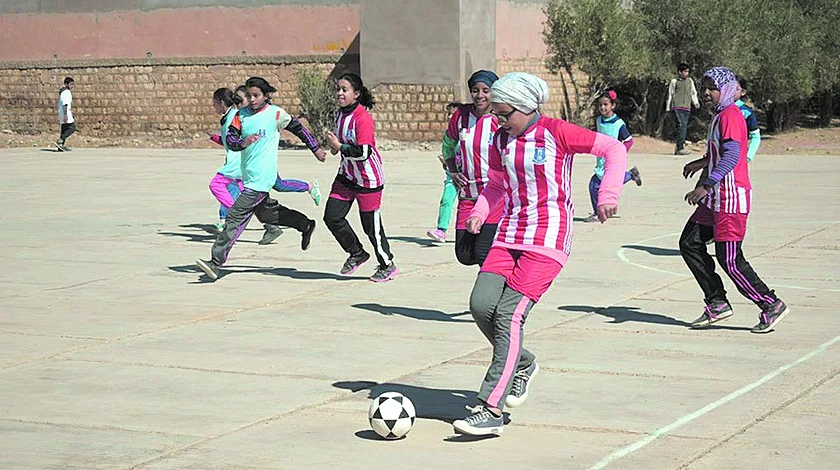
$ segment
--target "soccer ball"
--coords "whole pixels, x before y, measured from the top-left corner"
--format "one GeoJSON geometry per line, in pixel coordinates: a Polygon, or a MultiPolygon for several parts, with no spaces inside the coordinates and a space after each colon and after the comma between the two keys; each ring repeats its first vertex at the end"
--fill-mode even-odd
{"type": "Polygon", "coordinates": [[[386,392],[373,399],[369,409],[369,421],[372,428],[378,435],[386,439],[398,439],[404,437],[412,428],[416,418],[416,412],[413,404],[408,398],[397,392],[386,392]]]}

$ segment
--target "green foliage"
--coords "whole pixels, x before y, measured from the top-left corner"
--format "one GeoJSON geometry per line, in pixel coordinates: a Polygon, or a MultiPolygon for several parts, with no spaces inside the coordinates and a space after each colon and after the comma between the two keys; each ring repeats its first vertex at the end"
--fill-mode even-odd
{"type": "Polygon", "coordinates": [[[327,131],[332,130],[335,124],[336,102],[336,85],[333,79],[324,77],[322,73],[314,69],[302,69],[297,72],[298,86],[298,95],[301,103],[300,110],[300,116],[305,117],[314,136],[318,139],[320,144],[324,145],[327,131]]]}
{"type": "MultiPolygon", "coordinates": [[[[638,124],[636,132],[661,134],[665,95],[663,87],[657,85],[676,75],[676,65],[683,61],[691,67],[695,81],[708,67],[726,65],[748,80],[750,96],[757,107],[767,113],[770,128],[785,128],[807,100],[816,94],[830,97],[840,86],[840,13],[837,0],[671,0],[664,2],[657,0],[551,0],[544,9],[547,16],[544,37],[550,54],[546,64],[554,73],[566,73],[572,80],[571,67],[577,67],[589,76],[587,83],[573,83],[572,88],[579,95],[581,107],[588,106],[605,87],[612,87],[624,91],[633,112],[624,119],[638,124]]],[[[572,118],[582,115],[581,110],[570,113],[572,118]]]]}

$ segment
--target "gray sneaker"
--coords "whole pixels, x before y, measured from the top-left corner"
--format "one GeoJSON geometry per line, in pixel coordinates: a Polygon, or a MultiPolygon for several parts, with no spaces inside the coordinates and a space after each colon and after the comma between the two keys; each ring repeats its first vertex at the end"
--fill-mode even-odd
{"type": "Polygon", "coordinates": [[[350,275],[354,273],[361,265],[370,259],[370,254],[364,251],[363,251],[355,255],[351,255],[348,257],[340,271],[341,275],[350,275]]]}
{"type": "Polygon", "coordinates": [[[258,243],[260,245],[265,245],[269,244],[277,238],[283,233],[282,229],[278,226],[274,225],[266,224],[264,226],[265,230],[264,234],[262,238],[258,243]]]}
{"type": "Polygon", "coordinates": [[[759,318],[759,323],[751,329],[751,332],[756,333],[768,333],[791,311],[781,299],[777,299],[773,304],[771,304],[760,313],[759,318]]]}
{"type": "Polygon", "coordinates": [[[707,304],[702,315],[691,323],[691,328],[705,328],[715,323],[726,319],[732,316],[734,312],[732,310],[728,302],[723,302],[718,301],[707,304]]]}
{"type": "Polygon", "coordinates": [[[504,420],[503,416],[496,416],[492,413],[482,404],[470,409],[473,414],[463,419],[453,421],[453,427],[455,431],[463,434],[474,435],[501,435],[503,431],[504,420]]]}
{"type": "Polygon", "coordinates": [[[220,267],[216,263],[211,260],[210,261],[206,261],[199,259],[196,263],[198,268],[206,274],[212,281],[216,281],[219,277],[220,273],[220,267]]]}
{"type": "Polygon", "coordinates": [[[641,186],[642,185],[642,181],[639,170],[636,166],[634,166],[628,171],[631,175],[631,180],[635,182],[637,186],[641,186]]]}
{"type": "Polygon", "coordinates": [[[513,378],[511,389],[505,400],[505,406],[512,408],[519,406],[527,399],[530,383],[539,370],[539,365],[534,361],[527,369],[523,370],[517,371],[513,378]]]}
{"type": "Polygon", "coordinates": [[[384,267],[378,267],[374,274],[369,278],[370,281],[377,282],[384,282],[392,280],[397,274],[398,270],[393,262],[388,265],[384,267]]]}

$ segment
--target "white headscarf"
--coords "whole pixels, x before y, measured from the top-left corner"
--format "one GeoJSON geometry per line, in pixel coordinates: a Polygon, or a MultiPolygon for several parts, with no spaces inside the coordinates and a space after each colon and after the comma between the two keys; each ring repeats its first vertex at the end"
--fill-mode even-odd
{"type": "Polygon", "coordinates": [[[491,102],[508,104],[524,114],[529,114],[538,109],[539,105],[544,103],[548,100],[549,94],[549,89],[547,83],[542,79],[532,74],[517,72],[513,72],[504,75],[491,86],[491,102]]]}

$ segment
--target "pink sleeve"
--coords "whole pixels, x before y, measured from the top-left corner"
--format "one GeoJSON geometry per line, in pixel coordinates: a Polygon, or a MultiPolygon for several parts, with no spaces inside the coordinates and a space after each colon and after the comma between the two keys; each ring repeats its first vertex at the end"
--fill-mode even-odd
{"type": "Polygon", "coordinates": [[[622,142],[628,152],[631,148],[634,142],[632,138],[632,137],[622,142]]]}
{"type": "Polygon", "coordinates": [[[625,170],[627,165],[627,151],[624,145],[616,139],[602,134],[596,134],[596,137],[590,150],[586,152],[596,156],[605,158],[605,169],[598,195],[598,206],[610,204],[617,205],[621,191],[623,187],[625,170]]]}
{"type": "Polygon", "coordinates": [[[210,138],[210,140],[219,145],[223,145],[222,143],[221,136],[218,134],[213,134],[210,138]]]}
{"type": "Polygon", "coordinates": [[[374,145],[374,134],[375,124],[371,115],[366,111],[357,113],[354,120],[356,136],[356,144],[360,146],[363,145],[374,145]]]}
{"type": "Polygon", "coordinates": [[[499,151],[500,132],[497,132],[494,138],[493,144],[490,148],[488,160],[489,166],[488,176],[489,182],[483,189],[470,213],[470,217],[478,217],[483,224],[489,215],[490,211],[504,196],[504,170],[502,166],[500,150],[499,151]]]}

